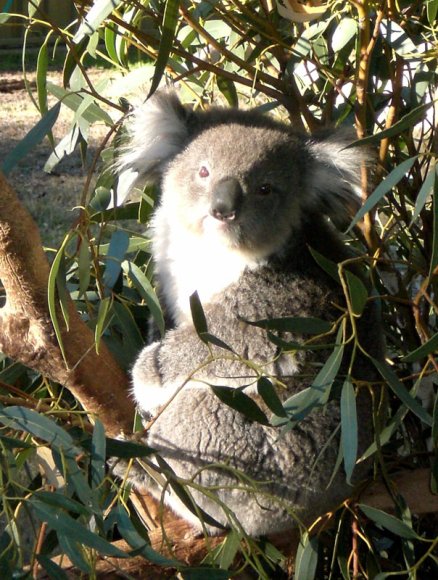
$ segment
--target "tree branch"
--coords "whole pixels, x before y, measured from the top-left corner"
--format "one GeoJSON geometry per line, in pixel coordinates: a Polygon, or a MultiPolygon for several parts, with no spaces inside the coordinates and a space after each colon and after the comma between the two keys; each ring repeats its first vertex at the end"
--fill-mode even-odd
{"type": "Polygon", "coordinates": [[[0,311],[0,350],[9,357],[20,362],[68,388],[79,401],[87,412],[99,416],[109,435],[117,435],[123,430],[130,431],[134,414],[134,406],[127,395],[128,379],[105,346],[101,345],[99,355],[95,350],[94,335],[81,319],[72,301],[68,303],[69,317],[69,329],[63,328],[62,338],[65,349],[66,360],[64,360],[58,345],[48,311],[47,285],[50,268],[42,247],[40,235],[36,224],[2,174],[0,172],[0,279],[6,292],[6,302],[0,311]]]}

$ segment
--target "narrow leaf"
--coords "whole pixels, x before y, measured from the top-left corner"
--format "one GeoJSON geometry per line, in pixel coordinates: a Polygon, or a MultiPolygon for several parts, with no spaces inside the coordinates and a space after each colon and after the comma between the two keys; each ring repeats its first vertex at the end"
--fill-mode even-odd
{"type": "Polygon", "coordinates": [[[253,326],[281,332],[290,332],[302,334],[322,334],[330,331],[332,327],[332,323],[321,319],[309,317],[285,317],[283,318],[267,319],[255,321],[249,321],[245,320],[245,322],[253,326]]]}
{"type": "Polygon", "coordinates": [[[280,399],[271,381],[266,377],[260,377],[257,383],[257,391],[267,406],[276,416],[281,417],[287,417],[287,414],[284,409],[280,399]]]}
{"type": "Polygon", "coordinates": [[[151,546],[137,531],[131,521],[124,507],[119,504],[115,509],[117,523],[117,527],[122,536],[126,541],[135,551],[136,555],[140,555],[154,564],[161,566],[174,567],[179,567],[181,564],[176,560],[167,558],[154,550],[151,546]]]}
{"type": "Polygon", "coordinates": [[[239,389],[225,386],[216,386],[210,385],[211,388],[215,395],[224,403],[233,409],[243,414],[248,420],[255,421],[264,425],[268,425],[269,422],[265,414],[251,398],[239,389]]]}
{"type": "Polygon", "coordinates": [[[81,544],[97,550],[101,554],[121,558],[126,558],[130,556],[103,538],[92,532],[78,521],[74,519],[64,512],[60,512],[53,509],[32,497],[29,501],[38,516],[41,520],[46,522],[56,531],[67,536],[75,541],[80,541],[81,544]]]}
{"type": "Polygon", "coordinates": [[[18,406],[4,407],[0,406],[0,421],[11,428],[25,431],[30,434],[45,441],[54,447],[63,450],[63,452],[75,456],[80,453],[80,449],[76,447],[70,435],[49,418],[33,410],[18,406]]]}
{"type": "Polygon", "coordinates": [[[358,506],[365,515],[374,522],[400,537],[410,539],[420,539],[416,532],[410,527],[399,519],[380,510],[364,504],[358,504],[358,506]]]}
{"type": "Polygon", "coordinates": [[[7,176],[16,165],[16,164],[38,145],[51,130],[55,123],[58,117],[61,105],[61,103],[59,102],[46,112],[41,119],[6,157],[3,161],[1,168],[2,172],[7,176]]]}
{"type": "Polygon", "coordinates": [[[161,37],[159,49],[155,67],[154,75],[152,80],[148,96],[152,95],[160,84],[163,75],[168,62],[169,56],[172,50],[176,30],[179,20],[179,0],[167,0],[165,4],[165,8],[161,33],[161,37]]]}
{"type": "Polygon", "coordinates": [[[92,488],[98,487],[103,481],[105,477],[106,440],[105,435],[105,431],[102,422],[97,418],[95,421],[92,438],[91,459],[90,465],[91,479],[91,484],[92,488]]]}
{"type": "Polygon", "coordinates": [[[426,342],[416,349],[401,359],[404,362],[414,362],[421,359],[425,357],[429,354],[436,352],[438,349],[438,331],[426,342]]]}
{"type": "Polygon", "coordinates": [[[361,219],[369,212],[370,212],[379,201],[406,175],[408,174],[417,159],[417,155],[405,160],[391,171],[385,179],[383,180],[369,197],[353,219],[347,231],[350,231],[358,222],[361,219]]]}
{"type": "Polygon", "coordinates": [[[352,310],[353,315],[357,316],[361,315],[365,306],[368,296],[368,292],[365,286],[358,276],[347,270],[345,270],[344,273],[346,282],[348,287],[352,310]]]}
{"type": "Polygon", "coordinates": [[[352,383],[348,377],[343,385],[340,404],[341,412],[341,439],[347,483],[351,484],[351,479],[356,462],[358,446],[358,430],[357,415],[355,391],[352,383]]]}
{"type": "Polygon", "coordinates": [[[406,407],[410,410],[428,426],[432,426],[432,419],[430,415],[422,406],[419,402],[410,395],[408,391],[388,365],[372,358],[373,363],[376,367],[389,386],[406,407]]]}
{"type": "Polygon", "coordinates": [[[315,576],[318,557],[318,539],[316,535],[309,539],[308,533],[304,533],[299,544],[296,556],[296,562],[294,580],[312,580],[315,576]]]}
{"type": "Polygon", "coordinates": [[[202,340],[202,334],[207,333],[208,331],[207,321],[205,316],[204,311],[197,292],[194,292],[190,297],[190,306],[192,318],[195,329],[197,333],[202,340]]]}

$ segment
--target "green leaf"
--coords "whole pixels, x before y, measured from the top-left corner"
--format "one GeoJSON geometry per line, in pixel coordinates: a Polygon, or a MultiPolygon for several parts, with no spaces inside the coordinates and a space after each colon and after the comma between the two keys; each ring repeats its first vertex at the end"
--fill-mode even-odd
{"type": "Polygon", "coordinates": [[[405,29],[400,26],[394,20],[384,19],[381,22],[380,27],[382,36],[398,55],[405,57],[409,54],[417,54],[417,47],[409,37],[405,29]]]}
{"type": "Polygon", "coordinates": [[[78,263],[79,292],[79,297],[83,296],[87,290],[89,286],[91,274],[91,259],[90,250],[88,245],[88,241],[85,237],[81,237],[79,242],[78,263]]]}
{"type": "Polygon", "coordinates": [[[374,207],[402,178],[408,174],[418,157],[418,155],[405,160],[391,171],[385,179],[383,180],[369,197],[364,204],[356,214],[351,223],[347,231],[350,231],[367,213],[371,211],[374,207]]]}
{"type": "Polygon", "coordinates": [[[42,45],[39,51],[37,60],[36,77],[37,92],[38,98],[39,109],[42,114],[46,113],[48,109],[47,102],[47,82],[48,60],[48,49],[47,44],[49,37],[48,35],[45,42],[42,45]]]}
{"type": "Polygon", "coordinates": [[[342,50],[355,36],[357,32],[357,25],[356,21],[352,18],[342,18],[340,22],[336,27],[332,39],[332,48],[334,52],[338,52],[342,50]]]}
{"type": "MultiPolygon", "coordinates": [[[[111,199],[111,190],[106,187],[100,186],[95,189],[94,195],[90,202],[90,206],[92,210],[98,211],[100,217],[100,212],[104,212],[107,208],[110,203],[111,199]]],[[[97,216],[93,214],[92,218],[97,216]]],[[[107,210],[111,212],[114,210],[107,210]]]]}
{"type": "Polygon", "coordinates": [[[64,63],[63,72],[63,83],[64,89],[68,87],[70,80],[82,57],[87,47],[89,40],[86,36],[78,43],[72,42],[69,46],[64,63]]]}
{"type": "Polygon", "coordinates": [[[362,313],[367,301],[368,296],[368,292],[365,286],[359,277],[347,270],[344,270],[345,279],[347,284],[351,303],[352,310],[352,314],[359,317],[362,313]]]}
{"type": "Polygon", "coordinates": [[[314,249],[310,247],[309,249],[314,259],[321,268],[334,280],[339,283],[340,283],[339,269],[338,264],[328,259],[314,249]]]}
{"type": "Polygon", "coordinates": [[[407,539],[420,539],[416,532],[410,527],[408,525],[397,518],[382,511],[376,508],[359,503],[358,506],[367,517],[379,525],[398,536],[407,539]]]}
{"type": "MultiPolygon", "coordinates": [[[[65,362],[66,358],[62,336],[62,331],[59,323],[58,316],[56,291],[59,289],[58,280],[58,275],[64,259],[64,251],[73,234],[71,231],[64,239],[61,246],[56,254],[51,267],[48,280],[48,307],[50,316],[60,350],[65,362]]],[[[68,320],[64,320],[65,324],[68,325],[68,320]]],[[[62,313],[65,314],[66,310],[62,310],[62,313]]]]}
{"type": "Polygon", "coordinates": [[[57,564],[53,562],[46,556],[42,554],[36,554],[37,561],[41,566],[47,573],[48,577],[52,580],[68,580],[68,577],[65,571],[57,564]]]}
{"type": "Polygon", "coordinates": [[[241,536],[236,530],[232,529],[228,533],[221,547],[219,559],[219,565],[222,570],[228,570],[233,563],[235,559],[237,553],[240,547],[241,536]]]}
{"type": "Polygon", "coordinates": [[[432,419],[430,415],[422,406],[419,402],[410,395],[408,391],[395,374],[386,363],[383,363],[375,359],[371,359],[378,370],[389,386],[406,407],[410,410],[422,421],[428,426],[432,426],[432,419]]]}
{"type": "Polygon", "coordinates": [[[216,396],[224,403],[233,409],[243,414],[248,420],[255,421],[264,425],[268,425],[269,422],[265,414],[251,398],[239,389],[226,386],[218,386],[210,385],[210,387],[216,396]]]}
{"type": "Polygon", "coordinates": [[[162,26],[160,44],[158,54],[156,61],[154,74],[149,91],[148,97],[152,95],[160,84],[163,75],[171,52],[173,48],[173,43],[177,26],[179,21],[179,0],[166,0],[162,26]]]}
{"type": "Polygon", "coordinates": [[[29,501],[39,519],[45,522],[58,533],[63,534],[74,541],[80,541],[80,543],[96,550],[101,554],[119,558],[126,558],[130,556],[103,538],[92,532],[78,521],[74,519],[67,514],[59,511],[31,497],[29,501]]]}
{"type": "Polygon", "coordinates": [[[95,0],[92,6],[73,38],[73,43],[78,43],[86,36],[90,36],[100,27],[107,16],[120,4],[120,0],[95,0]]]}
{"type": "Polygon", "coordinates": [[[112,301],[112,299],[110,296],[103,298],[99,304],[98,312],[95,329],[95,345],[96,353],[99,354],[100,341],[104,332],[105,332],[108,317],[108,313],[110,309],[112,301]]]}
{"type": "MultiPolygon", "coordinates": [[[[69,91],[50,82],[48,82],[47,87],[49,91],[53,95],[66,106],[76,112],[83,103],[84,99],[81,95],[69,91]]],[[[102,122],[111,127],[113,122],[109,114],[99,107],[95,102],[93,102],[82,112],[82,116],[88,123],[102,122]]]]}
{"type": "Polygon", "coordinates": [[[92,511],[83,504],[65,495],[58,491],[49,492],[47,491],[35,491],[32,497],[39,501],[55,508],[64,510],[88,517],[92,515],[92,511]]]}
{"type": "Polygon", "coordinates": [[[57,534],[60,547],[63,553],[70,559],[74,566],[86,574],[91,576],[91,566],[87,559],[84,547],[80,542],[80,541],[61,533],[57,534]]]}
{"type": "MultiPolygon", "coordinates": [[[[107,456],[116,457],[123,459],[129,459],[139,457],[145,457],[155,453],[155,450],[141,443],[137,443],[133,441],[128,441],[109,438],[107,436],[106,441],[106,446],[107,456]]],[[[82,447],[86,448],[86,444],[84,442],[82,447]]]]}
{"type": "Polygon", "coordinates": [[[428,198],[436,188],[436,184],[437,178],[438,166],[432,161],[429,171],[418,193],[415,203],[414,213],[411,222],[410,227],[414,223],[424,206],[428,198]]]}
{"type": "Polygon", "coordinates": [[[74,124],[70,131],[60,140],[44,165],[44,171],[51,173],[58,163],[66,156],[70,155],[74,150],[81,136],[80,130],[78,125],[74,124]]]}
{"type": "Polygon", "coordinates": [[[283,318],[267,319],[255,321],[251,321],[245,320],[246,323],[251,325],[269,330],[273,330],[281,332],[289,332],[303,334],[322,334],[330,331],[332,327],[332,323],[321,319],[309,317],[285,317],[283,318]]]}
{"type": "Polygon", "coordinates": [[[58,103],[47,111],[40,120],[13,149],[5,158],[1,166],[2,172],[7,176],[16,165],[16,164],[38,145],[51,130],[55,123],[58,117],[61,105],[61,103],[58,103]]]}
{"type": "MultiPolygon", "coordinates": [[[[340,326],[337,336],[336,345],[333,351],[321,369],[318,373],[310,387],[299,392],[289,398],[282,404],[289,418],[288,421],[293,423],[303,420],[314,408],[326,404],[329,398],[332,385],[338,373],[343,358],[344,346],[341,342],[343,328],[340,326]]],[[[278,419],[274,417],[272,421],[272,425],[280,425],[285,423],[285,419],[278,419]]]]}
{"type": "Polygon", "coordinates": [[[193,323],[196,331],[202,341],[202,335],[208,332],[208,327],[207,322],[202,305],[200,301],[198,293],[195,291],[189,298],[190,302],[190,306],[193,323]]]}
{"type": "Polygon", "coordinates": [[[418,121],[423,119],[428,109],[433,105],[433,101],[421,105],[413,109],[393,125],[389,128],[370,136],[354,141],[347,146],[346,149],[354,147],[363,146],[377,143],[383,139],[386,139],[397,135],[403,131],[411,129],[418,121]]]}
{"type": "Polygon", "coordinates": [[[318,539],[316,535],[310,538],[307,532],[301,537],[296,556],[296,560],[294,580],[312,580],[315,576],[318,559],[318,539]]]}
{"type": "Polygon", "coordinates": [[[438,12],[438,0],[427,0],[427,16],[429,24],[432,26],[436,25],[436,20],[438,12]]]}
{"type": "Polygon", "coordinates": [[[235,85],[231,80],[223,78],[224,77],[217,76],[216,79],[217,84],[220,91],[224,96],[227,101],[228,105],[232,107],[238,107],[238,94],[235,85]]]}
{"type": "Polygon", "coordinates": [[[178,480],[173,471],[166,461],[161,456],[156,454],[155,459],[161,471],[169,483],[173,491],[184,505],[194,514],[201,518],[206,524],[212,525],[222,530],[224,529],[224,526],[218,522],[202,509],[198,505],[196,510],[195,507],[195,503],[191,496],[186,489],[178,480]]]}
{"type": "Polygon", "coordinates": [[[45,441],[54,447],[73,457],[79,454],[81,451],[74,443],[70,435],[49,418],[40,414],[33,410],[18,406],[4,407],[0,405],[0,420],[10,428],[24,431],[32,435],[45,441]]]}
{"type": "Polygon", "coordinates": [[[340,405],[341,411],[341,440],[347,484],[351,484],[351,479],[356,462],[358,446],[358,430],[357,415],[355,391],[352,383],[348,377],[345,381],[342,389],[340,405]]]}
{"type": "Polygon", "coordinates": [[[267,406],[276,416],[281,417],[287,417],[287,414],[284,409],[280,399],[271,381],[266,377],[260,377],[257,383],[257,391],[267,406]]]}
{"type": "Polygon", "coordinates": [[[107,255],[105,262],[106,265],[103,277],[103,282],[105,289],[105,295],[110,296],[113,288],[122,270],[122,266],[121,264],[125,257],[129,244],[129,236],[124,230],[115,230],[111,237],[107,255]]]}
{"type": "Polygon", "coordinates": [[[165,327],[163,315],[160,305],[155,292],[150,282],[143,272],[132,262],[125,261],[122,263],[122,267],[125,273],[134,285],[146,303],[162,336],[164,335],[164,327],[165,327]]]}
{"type": "Polygon", "coordinates": [[[146,540],[139,534],[131,521],[124,507],[119,504],[115,509],[116,518],[118,530],[127,543],[135,550],[136,555],[140,555],[152,563],[160,566],[175,567],[180,567],[181,563],[174,559],[170,559],[156,552],[146,540]]]}
{"type": "Polygon", "coordinates": [[[416,349],[407,355],[402,358],[402,362],[414,362],[421,359],[425,357],[429,354],[436,352],[438,349],[438,331],[426,342],[416,349]]]}
{"type": "Polygon", "coordinates": [[[101,485],[105,477],[106,440],[104,427],[101,421],[96,417],[92,436],[91,459],[90,465],[91,483],[92,488],[96,488],[101,485]]]}

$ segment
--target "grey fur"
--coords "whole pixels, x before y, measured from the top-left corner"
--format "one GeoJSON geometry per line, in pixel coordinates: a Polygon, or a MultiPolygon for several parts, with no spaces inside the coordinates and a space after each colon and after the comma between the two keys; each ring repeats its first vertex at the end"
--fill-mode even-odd
{"type": "MultiPolygon", "coordinates": [[[[156,273],[164,303],[175,325],[163,338],[142,350],[133,368],[133,394],[144,418],[154,417],[173,395],[177,394],[148,431],[146,443],[156,449],[179,477],[190,480],[196,473],[195,483],[210,488],[233,513],[248,534],[257,535],[281,531],[294,526],[296,516],[308,521],[337,504],[351,492],[341,469],[327,489],[338,454],[338,437],[324,448],[340,421],[339,403],[335,399],[323,409],[317,409],[283,436],[273,427],[252,422],[222,403],[208,385],[242,387],[255,398],[257,373],[247,360],[255,362],[266,375],[277,377],[285,386],[278,391],[282,400],[309,386],[328,353],[320,350],[306,356],[303,351],[280,355],[263,330],[244,322],[289,316],[314,317],[335,321],[344,299],[340,288],[316,264],[309,251],[309,245],[333,260],[340,261],[347,256],[327,216],[338,223],[346,219],[348,212],[359,207],[360,165],[368,159],[362,149],[345,149],[347,138],[342,134],[331,134],[324,139],[310,139],[294,132],[288,127],[254,112],[214,109],[206,113],[194,113],[183,107],[174,94],[158,93],[133,114],[129,127],[131,138],[119,161],[119,171],[133,171],[144,180],[161,177],[162,198],[153,220],[156,273]],[[207,318],[209,332],[227,343],[240,357],[213,346],[214,361],[205,366],[211,351],[201,342],[193,326],[189,306],[189,295],[197,289],[207,318]],[[235,476],[234,468],[258,483],[256,490],[235,476]]],[[[375,314],[369,307],[358,322],[363,342],[375,357],[381,355],[375,314]]],[[[188,488],[197,504],[223,526],[230,526],[230,516],[204,493],[188,488]]],[[[369,440],[370,405],[359,400],[361,450],[369,440]]],[[[171,491],[165,494],[166,504],[199,528],[199,521],[171,491]]],[[[163,492],[145,471],[136,470],[135,481],[159,498],[163,492]]],[[[365,357],[356,363],[356,379],[372,376],[365,357]]],[[[300,341],[303,337],[287,335],[286,339],[300,341]]]]}

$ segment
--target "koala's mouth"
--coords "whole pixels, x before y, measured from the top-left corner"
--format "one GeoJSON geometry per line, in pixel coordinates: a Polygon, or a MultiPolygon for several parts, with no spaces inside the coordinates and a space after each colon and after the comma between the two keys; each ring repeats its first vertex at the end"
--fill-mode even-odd
{"type": "Polygon", "coordinates": [[[205,235],[209,237],[212,236],[217,237],[219,236],[224,238],[234,246],[238,241],[238,230],[239,230],[236,219],[230,220],[220,220],[209,214],[202,219],[202,230],[205,235]]]}

